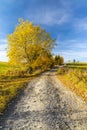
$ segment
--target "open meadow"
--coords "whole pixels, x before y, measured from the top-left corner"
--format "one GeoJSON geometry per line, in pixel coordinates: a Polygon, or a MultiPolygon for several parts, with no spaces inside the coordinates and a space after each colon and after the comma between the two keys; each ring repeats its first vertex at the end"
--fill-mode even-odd
{"type": "Polygon", "coordinates": [[[87,69],[87,63],[85,62],[80,62],[76,63],[68,63],[67,62],[66,67],[71,68],[72,68],[85,69],[87,69]]]}
{"type": "Polygon", "coordinates": [[[5,62],[0,62],[0,114],[1,116],[3,112],[12,99],[16,97],[16,96],[20,91],[21,90],[25,88],[27,83],[28,82],[32,79],[37,75],[41,73],[43,71],[39,70],[36,71],[32,74],[23,74],[23,70],[21,70],[21,68],[14,66],[9,65],[9,63],[5,62]]]}

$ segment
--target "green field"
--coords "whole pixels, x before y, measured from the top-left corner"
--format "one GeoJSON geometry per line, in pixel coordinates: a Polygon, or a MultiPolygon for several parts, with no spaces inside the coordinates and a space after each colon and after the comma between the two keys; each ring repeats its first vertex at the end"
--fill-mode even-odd
{"type": "Polygon", "coordinates": [[[7,70],[11,68],[12,67],[8,64],[10,63],[4,62],[0,62],[0,74],[6,72],[7,70]]]}
{"type": "Polygon", "coordinates": [[[78,63],[66,63],[66,67],[71,68],[72,68],[85,69],[87,69],[87,63],[82,62],[78,63]]]}
{"type": "Polygon", "coordinates": [[[5,62],[0,62],[0,115],[6,107],[8,103],[13,99],[11,98],[14,98],[18,92],[19,89],[20,91],[21,87],[22,89],[25,82],[26,81],[22,80],[19,78],[17,77],[14,81],[9,74],[9,76],[7,76],[7,74],[8,70],[12,70],[11,71],[17,68],[15,67],[11,67],[13,66],[9,65],[9,63],[5,62]]]}
{"type": "Polygon", "coordinates": [[[9,65],[9,63],[5,62],[0,62],[0,114],[1,116],[3,112],[9,103],[20,91],[20,90],[25,88],[26,87],[26,83],[33,79],[33,78],[42,72],[43,71],[39,70],[30,75],[31,74],[25,75],[21,75],[20,71],[21,72],[20,68],[13,66],[9,65]],[[10,74],[9,72],[10,69],[10,74]]]}

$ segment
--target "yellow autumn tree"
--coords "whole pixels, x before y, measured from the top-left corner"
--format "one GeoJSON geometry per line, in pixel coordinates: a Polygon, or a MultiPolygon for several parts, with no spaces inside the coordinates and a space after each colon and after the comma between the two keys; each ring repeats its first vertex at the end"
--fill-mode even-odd
{"type": "Polygon", "coordinates": [[[34,62],[34,66],[37,67],[41,68],[42,70],[46,70],[48,68],[52,68],[54,65],[54,60],[53,56],[49,53],[45,51],[44,54],[42,51],[42,55],[38,56],[36,61],[34,62]]]}
{"type": "MultiPolygon", "coordinates": [[[[21,65],[31,65],[31,66],[35,64],[38,58],[39,59],[44,57],[44,53],[51,54],[51,51],[55,44],[55,40],[51,38],[50,34],[48,33],[38,25],[37,26],[27,20],[25,21],[22,19],[20,19],[18,24],[15,29],[13,33],[8,35],[8,51],[7,55],[9,58],[9,62],[12,64],[19,65],[23,66],[21,65]]],[[[46,59],[46,56],[45,57],[46,59]]]]}

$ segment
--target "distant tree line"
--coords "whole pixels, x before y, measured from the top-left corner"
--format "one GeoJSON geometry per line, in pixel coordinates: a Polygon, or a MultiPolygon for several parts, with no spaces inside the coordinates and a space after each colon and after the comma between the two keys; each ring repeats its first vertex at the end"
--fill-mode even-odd
{"type": "Polygon", "coordinates": [[[54,58],[54,61],[55,65],[62,65],[64,62],[64,58],[62,56],[58,55],[57,54],[54,58]]]}

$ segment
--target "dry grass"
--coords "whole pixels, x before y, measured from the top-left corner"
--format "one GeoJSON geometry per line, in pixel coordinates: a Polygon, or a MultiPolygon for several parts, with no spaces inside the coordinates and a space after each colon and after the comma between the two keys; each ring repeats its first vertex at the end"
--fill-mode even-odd
{"type": "MultiPolygon", "coordinates": [[[[87,103],[87,82],[86,81],[87,77],[85,75],[85,79],[83,76],[84,74],[82,76],[80,79],[75,75],[72,73],[74,73],[74,69],[73,71],[66,73],[68,74],[58,75],[58,77],[65,85],[65,86],[69,88],[79,96],[83,98],[83,101],[84,99],[87,103]]],[[[87,74],[87,72],[83,72],[83,73],[87,74]]],[[[78,76],[79,71],[76,72],[78,72],[77,74],[78,76]]]]}
{"type": "Polygon", "coordinates": [[[34,73],[30,75],[31,74],[26,74],[22,76],[18,75],[15,75],[15,73],[11,73],[14,75],[8,75],[6,74],[8,70],[8,65],[10,70],[11,69],[12,72],[12,67],[7,64],[9,63],[0,62],[1,71],[0,72],[1,72],[0,75],[0,115],[2,115],[3,111],[4,111],[11,100],[19,93],[21,89],[25,89],[27,83],[37,76],[43,72],[40,70],[35,71],[35,73],[34,73]],[[3,71],[3,76],[2,74],[3,71]]]}

